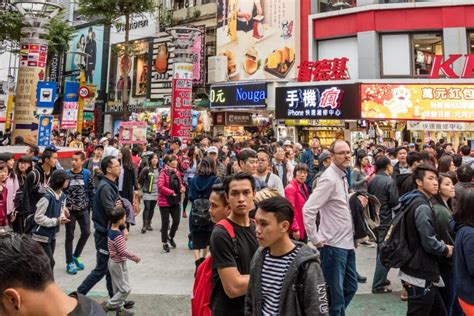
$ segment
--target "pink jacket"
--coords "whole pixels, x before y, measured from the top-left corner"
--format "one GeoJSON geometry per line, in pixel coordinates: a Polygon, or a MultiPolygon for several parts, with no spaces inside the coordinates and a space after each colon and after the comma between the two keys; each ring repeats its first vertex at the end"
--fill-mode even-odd
{"type": "Polygon", "coordinates": [[[301,240],[305,237],[305,231],[303,213],[303,207],[307,200],[309,196],[308,187],[303,183],[305,195],[303,193],[301,189],[301,185],[297,181],[296,179],[292,179],[288,184],[285,189],[285,196],[288,201],[293,205],[294,209],[294,217],[291,229],[292,232],[299,231],[301,240]]]}
{"type": "MultiPolygon", "coordinates": [[[[169,188],[169,178],[170,178],[167,172],[167,170],[168,170],[172,169],[167,166],[165,166],[160,173],[158,179],[158,206],[164,207],[168,207],[170,206],[168,202],[167,201],[166,196],[170,196],[174,194],[173,190],[169,188]]],[[[180,182],[181,186],[183,186],[182,179],[182,177],[179,171],[176,171],[178,178],[180,182]]]]}

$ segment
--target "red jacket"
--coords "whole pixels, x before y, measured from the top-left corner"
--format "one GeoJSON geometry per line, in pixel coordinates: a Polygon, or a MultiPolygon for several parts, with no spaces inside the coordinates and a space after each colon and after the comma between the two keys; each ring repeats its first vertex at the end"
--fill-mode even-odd
{"type": "MultiPolygon", "coordinates": [[[[168,202],[167,201],[166,196],[171,196],[175,193],[169,186],[169,174],[166,172],[172,168],[165,166],[160,173],[158,179],[158,206],[164,207],[168,207],[170,206],[168,202]]],[[[181,186],[183,186],[182,179],[182,177],[179,171],[176,171],[176,173],[180,182],[181,186]]]]}
{"type": "Polygon", "coordinates": [[[4,187],[2,192],[0,192],[1,197],[0,200],[0,226],[6,226],[8,225],[7,214],[7,201],[8,191],[5,185],[4,185],[0,183],[0,186],[4,187]]]}
{"type": "Polygon", "coordinates": [[[294,208],[294,217],[292,226],[290,231],[299,231],[300,235],[300,239],[303,239],[305,235],[305,231],[303,213],[302,214],[303,207],[309,197],[309,193],[307,187],[305,183],[303,183],[303,186],[305,194],[304,195],[302,191],[301,186],[296,179],[292,179],[288,184],[285,189],[285,196],[287,200],[291,203],[294,208]]]}

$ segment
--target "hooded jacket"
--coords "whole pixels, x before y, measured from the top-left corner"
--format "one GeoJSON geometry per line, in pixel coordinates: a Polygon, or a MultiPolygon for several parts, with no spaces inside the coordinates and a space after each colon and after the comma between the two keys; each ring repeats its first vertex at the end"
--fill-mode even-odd
{"type": "MultiPolygon", "coordinates": [[[[319,252],[300,242],[292,241],[296,246],[300,248],[294,260],[290,265],[283,280],[279,305],[279,315],[290,315],[294,316],[305,315],[328,315],[329,308],[325,282],[322,270],[320,264],[319,252]],[[298,294],[296,289],[300,281],[303,285],[302,298],[298,299],[298,294]],[[304,306],[300,306],[300,301],[304,301],[304,306]]],[[[251,263],[250,278],[245,303],[245,316],[262,315],[262,286],[261,281],[263,264],[265,256],[270,250],[267,248],[259,248],[255,254],[251,263]]]]}
{"type": "Polygon", "coordinates": [[[454,282],[456,286],[455,292],[461,299],[470,304],[474,304],[474,227],[462,224],[451,219],[450,225],[455,235],[454,267],[455,272],[454,276],[455,278],[454,282]]]}
{"type": "MultiPolygon", "coordinates": [[[[399,174],[395,176],[396,185],[398,190],[399,196],[401,196],[409,192],[417,189],[415,182],[413,181],[413,177],[412,173],[408,173],[406,174],[399,174]]],[[[393,174],[392,177],[394,177],[393,174]]]]}
{"type": "Polygon", "coordinates": [[[294,216],[293,223],[291,227],[292,232],[298,231],[300,235],[300,239],[303,240],[305,236],[305,231],[303,213],[303,207],[309,197],[309,191],[305,183],[301,186],[296,179],[292,179],[288,184],[285,189],[285,195],[286,199],[290,202],[294,209],[294,216]]]}

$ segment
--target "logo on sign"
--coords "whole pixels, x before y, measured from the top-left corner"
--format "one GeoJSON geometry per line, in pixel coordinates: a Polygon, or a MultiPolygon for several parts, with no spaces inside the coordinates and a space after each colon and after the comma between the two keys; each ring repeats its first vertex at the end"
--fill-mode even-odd
{"type": "Polygon", "coordinates": [[[286,101],[288,105],[288,116],[292,117],[311,116],[332,116],[339,117],[341,114],[340,108],[343,95],[343,90],[336,87],[332,87],[327,89],[322,90],[315,88],[294,89],[286,91],[286,101]]]}
{"type": "Polygon", "coordinates": [[[265,91],[246,91],[242,88],[237,88],[236,91],[236,101],[248,101],[256,103],[258,103],[261,101],[266,99],[266,95],[265,91]]]}

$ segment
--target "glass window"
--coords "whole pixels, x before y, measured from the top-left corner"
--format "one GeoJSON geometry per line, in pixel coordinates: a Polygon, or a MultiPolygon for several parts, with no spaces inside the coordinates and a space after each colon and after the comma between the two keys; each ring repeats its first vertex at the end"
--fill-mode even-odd
{"type": "Polygon", "coordinates": [[[442,37],[441,33],[423,33],[421,34],[412,34],[412,40],[414,68],[414,76],[425,76],[429,75],[431,70],[433,58],[434,55],[443,55],[442,37]]]}
{"type": "Polygon", "coordinates": [[[382,67],[384,76],[410,76],[412,72],[411,69],[410,40],[410,34],[384,34],[382,37],[382,67]]]}
{"type": "Polygon", "coordinates": [[[357,0],[319,0],[319,12],[326,12],[333,11],[350,8],[358,6],[357,5],[357,0]]]}
{"type": "Polygon", "coordinates": [[[474,32],[470,32],[472,33],[469,33],[469,49],[471,54],[474,54],[474,32]]]}

